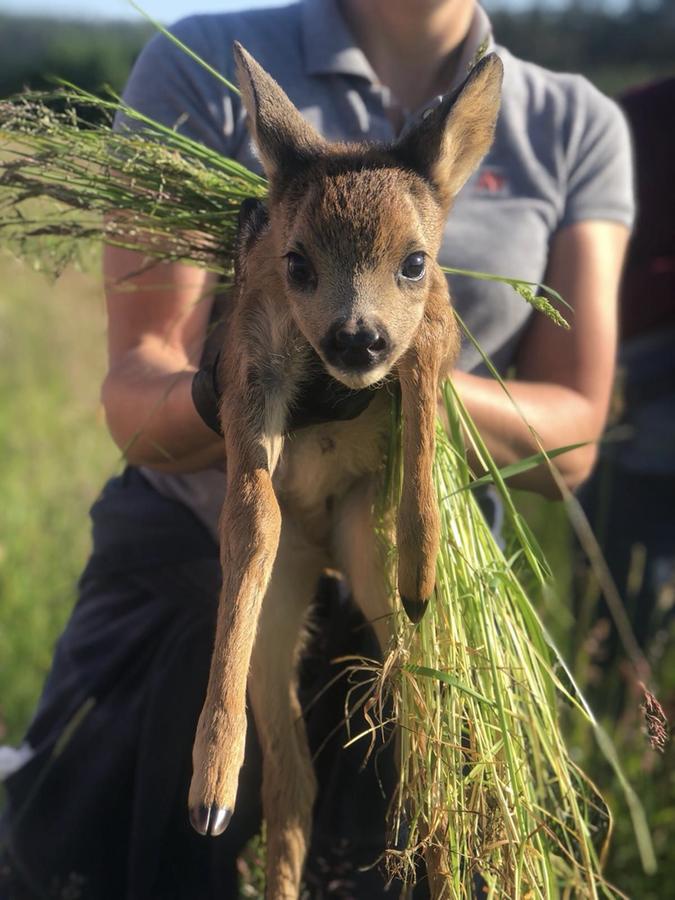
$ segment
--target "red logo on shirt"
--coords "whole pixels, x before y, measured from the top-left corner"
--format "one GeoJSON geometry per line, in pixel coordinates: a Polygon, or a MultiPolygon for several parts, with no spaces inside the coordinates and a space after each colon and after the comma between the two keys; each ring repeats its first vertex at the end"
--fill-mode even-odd
{"type": "Polygon", "coordinates": [[[504,188],[506,181],[505,177],[494,169],[485,169],[480,174],[477,181],[477,189],[489,193],[496,193],[500,191],[504,188]]]}

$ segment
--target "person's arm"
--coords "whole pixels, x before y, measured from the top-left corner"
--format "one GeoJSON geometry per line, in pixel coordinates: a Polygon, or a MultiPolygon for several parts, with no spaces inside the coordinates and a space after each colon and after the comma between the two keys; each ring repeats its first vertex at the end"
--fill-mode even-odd
{"type": "Polygon", "coordinates": [[[109,369],[102,388],[102,400],[110,432],[129,462],[172,472],[193,471],[223,463],[223,442],[201,419],[194,406],[191,395],[192,378],[199,364],[212,306],[212,277],[203,270],[177,263],[148,264],[148,260],[138,253],[107,246],[104,251],[104,270],[108,316],[109,369]]]}
{"type": "MultiPolygon", "coordinates": [[[[102,398],[111,434],[130,462],[172,472],[193,471],[223,463],[223,442],[203,421],[192,403],[192,378],[200,362],[211,310],[213,281],[204,271],[186,264],[159,264],[149,267],[142,255],[108,246],[103,253],[109,326],[109,370],[102,389],[102,398]]],[[[162,34],[155,34],[138,57],[123,94],[125,105],[227,156],[235,154],[235,128],[244,126],[232,95],[162,34]]],[[[228,34],[209,30],[207,17],[191,16],[173,25],[171,31],[201,57],[228,73],[230,42],[228,34]]],[[[144,130],[142,124],[118,111],[114,128],[120,131],[144,130]]]]}
{"type": "MultiPolygon", "coordinates": [[[[542,314],[535,314],[521,345],[517,362],[517,380],[508,380],[507,385],[527,422],[536,432],[545,450],[586,441],[589,446],[558,456],[554,462],[569,489],[575,489],[589,476],[596,457],[598,441],[605,423],[612,386],[616,346],[618,285],[629,231],[624,225],[607,221],[584,221],[564,227],[553,237],[545,282],[557,290],[575,311],[566,315],[572,327],[567,331],[556,326],[542,314]]],[[[459,372],[454,375],[454,381],[498,466],[505,466],[538,452],[540,448],[530,429],[496,380],[459,372]]],[[[513,486],[535,491],[551,497],[559,497],[559,491],[546,465],[542,465],[510,480],[513,486]]]]}

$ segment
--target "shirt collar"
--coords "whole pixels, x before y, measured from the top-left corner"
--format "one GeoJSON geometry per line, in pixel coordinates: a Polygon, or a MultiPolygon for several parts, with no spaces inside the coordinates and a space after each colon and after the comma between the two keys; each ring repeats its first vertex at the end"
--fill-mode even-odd
{"type": "MultiPolygon", "coordinates": [[[[362,51],[357,47],[337,5],[337,0],[302,0],[302,37],[306,74],[344,74],[358,76],[377,84],[377,77],[362,51]]],[[[472,66],[482,54],[493,47],[491,24],[487,15],[480,5],[476,4],[474,14],[453,81],[448,87],[448,91],[453,90],[463,82],[472,66]]]]}
{"type": "Polygon", "coordinates": [[[480,5],[476,4],[471,24],[458,62],[454,79],[447,89],[446,93],[453,91],[461,85],[467,77],[470,71],[484,54],[494,49],[494,42],[491,23],[487,14],[480,5]]]}

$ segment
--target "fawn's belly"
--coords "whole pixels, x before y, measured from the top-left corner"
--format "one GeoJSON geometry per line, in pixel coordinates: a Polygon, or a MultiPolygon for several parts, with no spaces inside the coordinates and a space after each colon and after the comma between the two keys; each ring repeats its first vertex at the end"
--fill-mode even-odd
{"type": "Polygon", "coordinates": [[[389,430],[390,402],[387,391],[380,391],[361,415],[352,421],[327,423],[300,430],[285,441],[283,452],[274,476],[274,485],[284,516],[292,516],[312,543],[325,544],[329,541],[334,515],[340,500],[360,479],[383,470],[389,430]]]}

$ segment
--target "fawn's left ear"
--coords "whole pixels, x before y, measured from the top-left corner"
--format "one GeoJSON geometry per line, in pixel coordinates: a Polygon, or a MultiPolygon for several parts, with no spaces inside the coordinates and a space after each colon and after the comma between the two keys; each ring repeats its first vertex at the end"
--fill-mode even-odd
{"type": "Polygon", "coordinates": [[[249,126],[266,174],[269,180],[276,183],[290,175],[305,163],[311,161],[325,145],[325,141],[304,119],[277,83],[239,43],[235,41],[233,50],[242,98],[249,120],[249,126]]]}
{"type": "Polygon", "coordinates": [[[431,182],[444,209],[448,208],[452,200],[476,168],[492,143],[499,108],[503,70],[502,62],[496,54],[491,53],[481,59],[475,66],[458,92],[445,98],[400,139],[392,150],[399,159],[431,182]]]}

